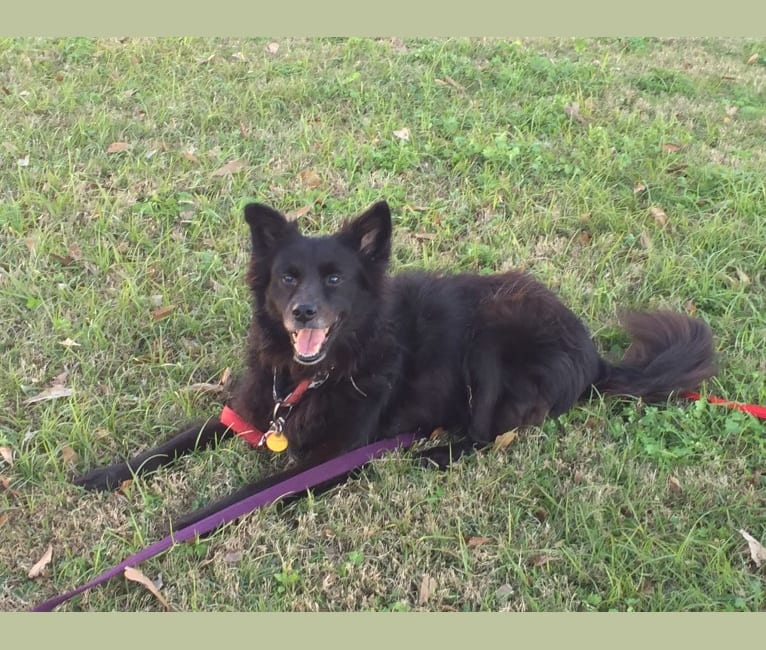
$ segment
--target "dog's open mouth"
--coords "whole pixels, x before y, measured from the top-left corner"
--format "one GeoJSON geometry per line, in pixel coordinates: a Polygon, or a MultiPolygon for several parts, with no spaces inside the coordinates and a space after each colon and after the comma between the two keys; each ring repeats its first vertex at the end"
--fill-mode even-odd
{"type": "Polygon", "coordinates": [[[327,350],[327,345],[334,328],[334,326],[329,328],[302,328],[291,332],[291,338],[294,351],[294,359],[299,363],[306,365],[312,365],[318,363],[326,356],[327,350]]]}

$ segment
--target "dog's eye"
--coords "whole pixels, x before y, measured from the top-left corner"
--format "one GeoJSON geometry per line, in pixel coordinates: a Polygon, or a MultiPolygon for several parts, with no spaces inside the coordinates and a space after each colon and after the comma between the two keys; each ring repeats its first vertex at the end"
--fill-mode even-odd
{"type": "Polygon", "coordinates": [[[289,273],[283,274],[281,279],[283,284],[289,286],[293,286],[297,284],[297,277],[289,273]]]}
{"type": "Polygon", "coordinates": [[[326,281],[327,285],[332,286],[337,286],[342,282],[342,278],[340,274],[336,273],[332,273],[327,276],[326,281]]]}

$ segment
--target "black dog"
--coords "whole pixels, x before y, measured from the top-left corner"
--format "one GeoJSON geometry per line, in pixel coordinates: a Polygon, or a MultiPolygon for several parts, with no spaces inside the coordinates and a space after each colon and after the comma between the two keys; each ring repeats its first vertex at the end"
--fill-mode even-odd
{"type": "MultiPolygon", "coordinates": [[[[510,272],[491,276],[408,273],[392,277],[387,274],[391,243],[391,219],[387,203],[380,202],[330,236],[306,237],[277,211],[259,204],[246,205],[245,217],[251,228],[253,251],[247,279],[254,299],[246,372],[234,390],[231,407],[244,420],[273,435],[271,448],[286,447],[293,462],[285,472],[265,478],[174,523],[178,527],[188,525],[224,506],[348,450],[402,432],[443,428],[464,435],[458,443],[421,452],[440,466],[474,448],[488,444],[500,433],[562,414],[592,390],[664,401],[672,391],[691,390],[714,373],[712,334],[705,323],[678,313],[629,313],[623,322],[633,341],[621,365],[612,365],[600,357],[584,324],[551,292],[524,272],[510,272]],[[291,408],[275,409],[275,396],[290,392],[298,384],[303,398],[291,408]]],[[[74,481],[89,489],[112,489],[135,473],[152,471],[185,453],[231,435],[232,429],[218,419],[185,431],[129,461],[97,469],[74,481]]]]}

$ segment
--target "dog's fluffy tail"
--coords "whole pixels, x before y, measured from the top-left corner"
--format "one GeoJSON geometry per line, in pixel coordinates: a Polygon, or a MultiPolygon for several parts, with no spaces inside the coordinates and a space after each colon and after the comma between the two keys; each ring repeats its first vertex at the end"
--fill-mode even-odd
{"type": "Polygon", "coordinates": [[[601,393],[628,395],[642,398],[648,401],[663,401],[674,391],[690,391],[696,389],[702,381],[713,376],[716,371],[712,332],[706,323],[679,313],[661,311],[652,313],[638,312],[628,312],[621,317],[622,324],[633,340],[620,364],[614,365],[604,362],[601,377],[593,385],[601,393]]]}

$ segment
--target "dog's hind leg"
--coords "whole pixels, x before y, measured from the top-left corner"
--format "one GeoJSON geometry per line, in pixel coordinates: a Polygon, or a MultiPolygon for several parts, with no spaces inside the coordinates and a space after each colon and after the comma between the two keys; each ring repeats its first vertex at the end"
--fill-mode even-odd
{"type": "Polygon", "coordinates": [[[127,461],[95,469],[73,480],[74,484],[90,490],[112,490],[118,488],[120,483],[131,478],[137,474],[148,474],[172,462],[179,457],[198,449],[204,449],[231,435],[231,431],[217,419],[213,419],[200,426],[191,427],[177,434],[158,446],[144,452],[127,461]]]}

